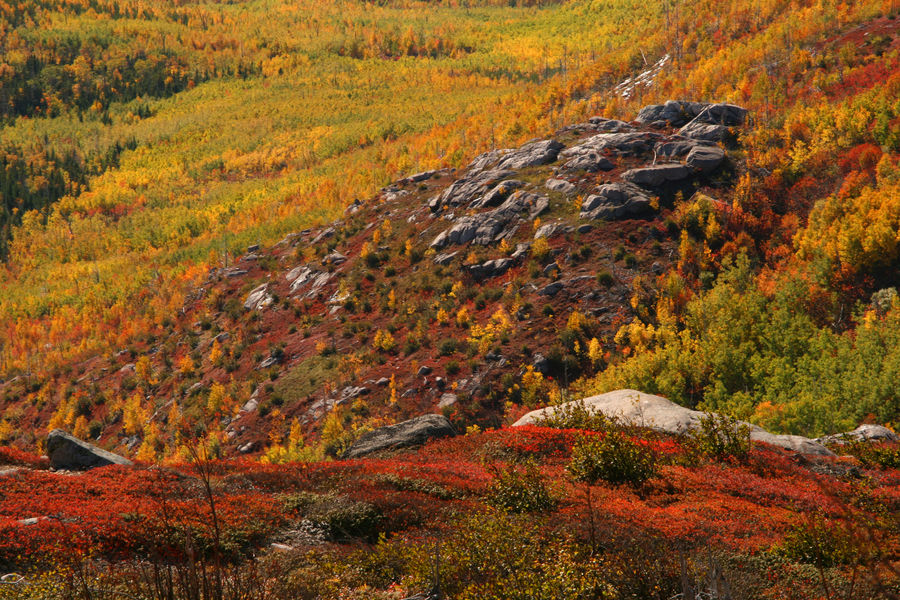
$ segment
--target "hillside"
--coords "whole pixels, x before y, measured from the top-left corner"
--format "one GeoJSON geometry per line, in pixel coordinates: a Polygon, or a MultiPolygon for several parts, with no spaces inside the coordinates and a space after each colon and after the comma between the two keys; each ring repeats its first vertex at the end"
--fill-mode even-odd
{"type": "Polygon", "coordinates": [[[900,395],[900,19],[893,1],[540,1],[128,2],[36,0],[0,7],[0,199],[0,576],[0,598],[492,598],[896,598],[900,593],[897,538],[900,395]]]}

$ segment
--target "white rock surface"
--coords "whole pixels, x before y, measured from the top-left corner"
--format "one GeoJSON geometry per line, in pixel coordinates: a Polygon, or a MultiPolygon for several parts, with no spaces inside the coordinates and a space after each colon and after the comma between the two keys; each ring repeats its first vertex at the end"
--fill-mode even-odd
{"type": "MultiPolygon", "coordinates": [[[[698,427],[705,413],[683,407],[663,397],[647,394],[635,390],[623,389],[587,398],[582,401],[586,410],[641,427],[646,427],[669,434],[680,435],[698,427]]],[[[805,454],[824,456],[835,456],[825,446],[814,440],[800,436],[772,434],[757,426],[747,423],[751,430],[751,439],[805,454]]],[[[575,401],[557,406],[540,409],[527,413],[512,426],[531,425],[579,401],[575,401]]]]}

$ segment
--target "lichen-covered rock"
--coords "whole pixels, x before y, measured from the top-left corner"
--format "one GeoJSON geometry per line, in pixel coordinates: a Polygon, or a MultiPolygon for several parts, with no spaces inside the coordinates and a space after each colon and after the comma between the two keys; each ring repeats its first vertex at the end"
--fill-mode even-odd
{"type": "Polygon", "coordinates": [[[130,460],[87,443],[59,429],[54,429],[48,436],[46,446],[51,467],[58,470],[86,470],[98,467],[115,464],[122,465],[129,465],[133,464],[130,460]]]}
{"type": "Polygon", "coordinates": [[[494,207],[503,203],[513,192],[526,186],[526,182],[518,180],[506,180],[501,182],[481,197],[473,201],[468,208],[478,209],[476,208],[494,207]]]}
{"type": "Polygon", "coordinates": [[[414,418],[397,424],[379,428],[364,434],[358,439],[345,454],[345,458],[359,458],[381,451],[419,446],[433,439],[456,436],[456,432],[448,419],[442,415],[430,414],[414,418]]]}

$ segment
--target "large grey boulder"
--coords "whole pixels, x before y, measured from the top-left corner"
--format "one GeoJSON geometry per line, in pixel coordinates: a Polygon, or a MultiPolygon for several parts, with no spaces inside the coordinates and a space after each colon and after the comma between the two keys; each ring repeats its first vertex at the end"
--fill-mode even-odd
{"type": "Polygon", "coordinates": [[[648,212],[651,208],[651,200],[643,190],[629,183],[616,182],[599,186],[594,194],[589,196],[583,201],[580,216],[586,219],[593,219],[616,220],[636,216],[648,212]]]}
{"type": "Polygon", "coordinates": [[[717,146],[695,146],[687,155],[685,163],[688,167],[706,173],[713,172],[725,159],[726,154],[724,150],[717,146]]]}
{"type": "Polygon", "coordinates": [[[665,103],[660,105],[649,105],[641,109],[635,120],[640,123],[645,124],[664,122],[672,126],[678,127],[697,117],[702,111],[708,107],[708,104],[695,102],[687,102],[670,100],[665,103]]]}
{"type": "Polygon", "coordinates": [[[679,135],[693,139],[714,142],[720,142],[732,139],[731,131],[727,126],[715,124],[710,124],[697,121],[693,121],[679,130],[679,135]]]}
{"type": "Polygon", "coordinates": [[[59,429],[55,429],[49,433],[46,445],[51,467],[57,470],[85,470],[113,464],[126,465],[133,464],[130,460],[87,443],[59,429]]]}
{"type": "Polygon", "coordinates": [[[645,187],[658,187],[671,182],[675,182],[683,180],[690,176],[690,171],[686,166],[676,163],[663,164],[629,170],[622,174],[622,179],[629,182],[645,187]]]}
{"type": "Polygon", "coordinates": [[[851,442],[869,441],[876,442],[900,442],[900,437],[893,431],[884,426],[871,424],[864,424],[849,432],[829,435],[819,438],[818,441],[824,444],[833,444],[842,445],[851,442]]]}
{"type": "Polygon", "coordinates": [[[508,154],[499,161],[497,168],[502,169],[522,169],[528,167],[547,164],[555,161],[560,151],[564,148],[563,144],[554,140],[546,140],[527,144],[516,150],[508,154]]]}
{"type": "Polygon", "coordinates": [[[736,105],[724,103],[707,105],[693,120],[705,123],[722,125],[732,127],[743,125],[746,120],[748,113],[747,109],[736,105]]]}
{"type": "Polygon", "coordinates": [[[345,454],[344,458],[359,458],[380,451],[418,446],[424,444],[430,440],[439,438],[456,436],[456,432],[447,418],[442,415],[434,414],[428,414],[393,425],[379,428],[364,434],[358,439],[345,454]]]}
{"type": "MultiPolygon", "coordinates": [[[[663,397],[647,394],[635,390],[625,389],[611,392],[568,403],[529,412],[513,424],[513,426],[531,425],[572,407],[578,402],[582,403],[585,409],[595,414],[601,414],[635,426],[649,428],[672,435],[681,435],[698,428],[706,413],[686,408],[674,403],[663,397]]],[[[806,454],[824,456],[835,456],[823,445],[814,440],[799,436],[772,434],[755,425],[739,422],[750,427],[750,439],[806,454]]]]}

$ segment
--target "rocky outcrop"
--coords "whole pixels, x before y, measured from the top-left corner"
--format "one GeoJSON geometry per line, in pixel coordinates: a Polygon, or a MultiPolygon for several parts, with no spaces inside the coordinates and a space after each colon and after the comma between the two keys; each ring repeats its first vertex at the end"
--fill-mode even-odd
{"type": "Polygon", "coordinates": [[[455,436],[456,432],[447,418],[441,415],[431,414],[411,419],[394,425],[379,428],[364,434],[358,439],[345,454],[345,458],[360,458],[377,452],[389,450],[419,446],[433,439],[455,436]]]}
{"type": "Polygon", "coordinates": [[[686,157],[685,164],[690,168],[705,173],[709,173],[719,167],[725,159],[726,155],[725,151],[721,148],[716,146],[698,146],[691,149],[686,157]]]}
{"type": "Polygon", "coordinates": [[[46,446],[49,459],[52,468],[58,470],[85,470],[114,464],[123,465],[129,465],[133,464],[130,460],[87,443],[59,429],[54,429],[48,436],[46,446]]]}
{"type": "Polygon", "coordinates": [[[487,261],[483,263],[467,267],[467,270],[476,282],[501,275],[507,271],[514,262],[512,258],[501,258],[487,261]]]}
{"type": "Polygon", "coordinates": [[[678,131],[679,135],[698,140],[713,142],[723,142],[729,140],[732,134],[728,127],[720,125],[697,122],[692,122],[678,131]]]}
{"type": "Polygon", "coordinates": [[[599,186],[594,194],[589,196],[583,201],[581,209],[581,218],[592,219],[614,220],[638,216],[651,210],[651,200],[642,189],[629,183],[612,183],[599,186]]]}
{"type": "Polygon", "coordinates": [[[676,163],[664,164],[629,170],[622,174],[622,179],[631,183],[644,187],[659,187],[672,182],[682,181],[690,176],[690,171],[686,166],[676,163]]]}
{"type": "Polygon", "coordinates": [[[521,217],[525,216],[532,221],[549,207],[549,198],[520,190],[513,194],[497,208],[491,211],[463,217],[457,220],[454,225],[437,236],[429,246],[438,249],[452,244],[456,245],[473,243],[481,245],[487,245],[498,242],[514,232],[521,217]]]}
{"type": "MultiPolygon", "coordinates": [[[[634,426],[649,428],[672,435],[681,435],[699,427],[706,413],[686,408],[674,403],[663,397],[647,394],[634,390],[625,389],[587,398],[581,401],[585,409],[595,414],[601,414],[634,426]]],[[[749,427],[751,440],[769,444],[804,454],[823,456],[835,455],[818,441],[799,436],[772,434],[757,426],[748,423],[738,422],[749,427]]],[[[566,409],[574,404],[570,402],[558,406],[535,410],[523,416],[513,426],[519,426],[533,424],[566,409]]]]}
{"type": "Polygon", "coordinates": [[[559,153],[564,147],[564,145],[554,140],[545,140],[527,144],[518,149],[513,151],[502,158],[497,165],[497,169],[520,169],[552,163],[556,160],[559,153]]]}
{"type": "Polygon", "coordinates": [[[501,182],[481,197],[469,204],[469,208],[475,209],[498,206],[504,202],[513,192],[526,186],[526,182],[515,180],[506,180],[501,182]]]}
{"type": "Polygon", "coordinates": [[[256,310],[260,310],[272,304],[274,299],[268,291],[268,284],[264,283],[251,291],[244,303],[244,309],[249,311],[256,310]]]}
{"type": "Polygon", "coordinates": [[[307,298],[314,298],[323,288],[328,281],[332,278],[332,274],[325,271],[317,271],[312,269],[307,266],[299,266],[287,273],[285,277],[291,285],[290,290],[290,294],[298,294],[305,289],[302,297],[307,298]]]}
{"type": "Polygon", "coordinates": [[[576,155],[562,165],[561,171],[565,172],[580,171],[593,172],[614,170],[615,166],[613,162],[596,151],[588,150],[586,152],[576,155]]]}
{"type": "Polygon", "coordinates": [[[702,123],[717,124],[727,126],[740,126],[746,121],[747,110],[735,105],[722,103],[717,104],[677,101],[670,100],[661,105],[650,105],[642,108],[635,120],[643,124],[652,124],[661,123],[675,127],[680,127],[692,121],[698,121],[702,123]]]}
{"type": "Polygon", "coordinates": [[[487,191],[489,187],[504,179],[507,179],[516,173],[510,170],[494,169],[493,170],[473,172],[456,181],[428,202],[428,206],[434,213],[444,208],[468,205],[487,191]]]}
{"type": "Polygon", "coordinates": [[[621,133],[603,133],[595,135],[580,143],[561,152],[561,156],[565,158],[579,157],[592,152],[598,154],[607,151],[624,156],[636,156],[650,153],[658,140],[662,137],[658,133],[648,132],[625,132],[621,133]]]}

